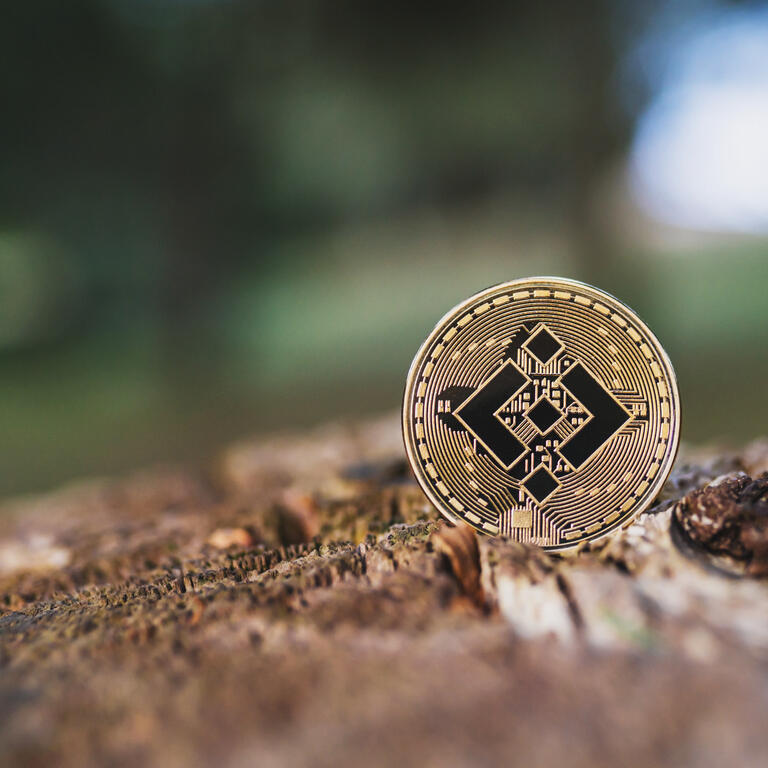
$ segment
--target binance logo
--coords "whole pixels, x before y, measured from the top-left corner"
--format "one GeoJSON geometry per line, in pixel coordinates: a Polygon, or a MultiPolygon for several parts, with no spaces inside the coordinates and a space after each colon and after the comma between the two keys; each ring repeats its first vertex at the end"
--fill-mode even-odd
{"type": "Polygon", "coordinates": [[[451,412],[457,423],[471,435],[500,466],[515,478],[537,503],[543,503],[558,489],[562,476],[581,467],[633,417],[581,362],[563,354],[565,345],[541,322],[520,346],[526,361],[525,370],[508,358],[451,412]]]}

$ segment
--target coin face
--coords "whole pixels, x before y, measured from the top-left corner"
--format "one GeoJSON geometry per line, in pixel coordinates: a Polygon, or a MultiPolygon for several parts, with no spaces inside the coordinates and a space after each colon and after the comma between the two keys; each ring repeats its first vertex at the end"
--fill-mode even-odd
{"type": "Polygon", "coordinates": [[[680,415],[679,398],[673,367],[655,336],[629,308],[614,297],[586,284],[566,279],[538,277],[496,285],[471,297],[444,316],[419,350],[408,373],[403,408],[403,428],[406,451],[418,482],[434,505],[452,522],[461,520],[483,533],[506,536],[552,550],[562,550],[601,536],[630,521],[653,501],[671,468],[678,447],[680,415]]]}

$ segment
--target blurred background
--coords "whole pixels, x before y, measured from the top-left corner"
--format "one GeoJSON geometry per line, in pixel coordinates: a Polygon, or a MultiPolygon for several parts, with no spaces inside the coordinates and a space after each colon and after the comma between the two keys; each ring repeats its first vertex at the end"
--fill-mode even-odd
{"type": "Polygon", "coordinates": [[[697,0],[552,0],[548,3],[313,0],[239,2],[224,0],[39,0],[4,6],[0,41],[0,495],[39,490],[80,476],[119,472],[158,461],[201,461],[238,436],[397,408],[410,358],[438,318],[457,301],[493,283],[536,273],[582,278],[612,292],[635,308],[659,336],[677,367],[684,407],[683,439],[741,441],[768,431],[768,6],[764,3],[697,0]]]}

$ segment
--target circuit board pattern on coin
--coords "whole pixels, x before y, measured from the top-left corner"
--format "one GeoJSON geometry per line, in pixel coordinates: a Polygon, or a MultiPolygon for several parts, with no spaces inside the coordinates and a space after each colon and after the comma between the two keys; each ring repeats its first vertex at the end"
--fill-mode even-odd
{"type": "Polygon", "coordinates": [[[578,282],[556,278],[532,278],[499,285],[475,295],[446,315],[420,349],[409,372],[403,407],[403,429],[407,453],[419,483],[435,506],[450,520],[460,519],[486,534],[502,535],[557,551],[600,536],[629,521],[652,502],[671,468],[679,440],[679,399],[673,368],[656,338],[628,307],[604,292],[578,282]]]}

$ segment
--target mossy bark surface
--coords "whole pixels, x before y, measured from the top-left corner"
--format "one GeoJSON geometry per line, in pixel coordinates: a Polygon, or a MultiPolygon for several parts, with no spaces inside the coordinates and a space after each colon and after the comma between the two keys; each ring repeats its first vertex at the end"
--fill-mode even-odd
{"type": "Polygon", "coordinates": [[[736,452],[684,451],[655,505],[620,533],[565,558],[444,524],[417,488],[404,461],[396,416],[234,446],[204,472],[157,470],[120,481],[93,481],[36,498],[6,503],[0,517],[0,753],[4,765],[424,766],[565,764],[586,767],[623,765],[764,766],[768,763],[768,467],[768,445],[758,442],[736,452]]]}

